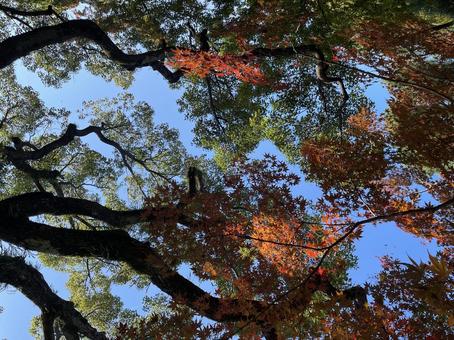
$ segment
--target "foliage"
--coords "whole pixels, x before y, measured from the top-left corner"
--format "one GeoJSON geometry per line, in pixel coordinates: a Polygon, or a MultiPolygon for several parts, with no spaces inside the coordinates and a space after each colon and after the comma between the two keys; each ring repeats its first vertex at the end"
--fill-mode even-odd
{"type": "MultiPolygon", "coordinates": [[[[0,39],[18,38],[35,43],[23,60],[23,66],[39,75],[47,86],[59,86],[82,68],[126,88],[132,84],[135,68],[151,67],[184,91],[179,101],[180,109],[194,124],[194,143],[215,152],[214,159],[190,156],[178,138],[178,131],[154,121],[150,104],[136,101],[131,93],[85,102],[78,115],[63,109],[47,108],[33,89],[17,82],[12,64],[0,70],[0,211],[6,219],[0,223],[0,237],[10,253],[34,249],[43,265],[68,273],[67,285],[74,308],[96,329],[119,339],[156,338],[282,338],[448,338],[453,335],[453,221],[454,137],[453,8],[441,12],[441,2],[375,0],[309,1],[282,0],[274,1],[147,1],[52,1],[51,14],[15,14],[8,6],[29,11],[47,9],[47,2],[5,1],[0,8],[0,39]],[[429,241],[435,240],[441,250],[425,263],[410,259],[408,264],[389,257],[382,258],[383,268],[375,280],[352,288],[347,272],[357,263],[353,251],[366,225],[385,221],[392,221],[405,232],[429,241]],[[125,308],[123,300],[112,292],[114,285],[130,285],[140,290],[155,285],[170,296],[147,294],[142,311],[125,308]],[[385,112],[377,112],[365,89],[378,80],[382,81],[390,95],[385,112]],[[286,156],[285,161],[268,154],[258,161],[250,155],[263,140],[269,140],[286,156]],[[65,27],[49,45],[37,43],[29,34],[50,28],[65,27]],[[21,239],[22,235],[6,233],[10,224],[43,228],[38,237],[21,239]],[[322,195],[312,201],[297,188],[302,178],[319,186],[322,195]],[[54,201],[50,206],[37,200],[21,205],[25,193],[54,201]],[[61,231],[73,233],[74,239],[58,239],[61,231]],[[90,23],[90,31],[83,36],[81,23],[90,23]],[[94,235],[92,240],[80,241],[84,235],[94,235]]],[[[67,332],[65,314],[53,315],[52,336],[67,332]]],[[[39,318],[33,319],[31,331],[35,337],[45,336],[39,318]]],[[[0,46],[7,55],[23,51],[0,46]]],[[[39,305],[44,317],[51,307],[39,305]]],[[[76,336],[87,335],[77,328],[76,336]]]]}

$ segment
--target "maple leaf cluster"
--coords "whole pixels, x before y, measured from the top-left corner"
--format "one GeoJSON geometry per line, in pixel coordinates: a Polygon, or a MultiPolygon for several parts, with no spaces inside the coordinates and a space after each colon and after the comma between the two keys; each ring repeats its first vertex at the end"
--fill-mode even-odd
{"type": "Polygon", "coordinates": [[[233,76],[241,81],[257,85],[263,85],[267,84],[267,80],[265,76],[258,65],[254,63],[254,58],[250,55],[243,55],[239,56],[227,54],[222,56],[217,53],[206,51],[194,51],[182,49],[176,49],[172,51],[172,58],[166,63],[171,67],[180,69],[193,76],[204,78],[211,74],[217,77],[233,76]]]}

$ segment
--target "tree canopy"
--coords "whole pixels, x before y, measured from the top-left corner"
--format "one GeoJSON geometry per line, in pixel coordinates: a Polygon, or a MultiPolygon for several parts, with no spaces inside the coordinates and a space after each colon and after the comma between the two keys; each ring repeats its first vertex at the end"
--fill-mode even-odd
{"type": "Polygon", "coordinates": [[[454,6],[441,1],[349,0],[235,0],[229,1],[75,0],[7,0],[0,5],[0,283],[13,286],[40,308],[41,316],[32,320],[31,332],[37,339],[149,339],[162,338],[243,339],[330,338],[450,338],[453,334],[454,238],[454,48],[454,6]],[[382,259],[382,270],[375,280],[353,287],[347,271],[356,265],[354,246],[367,226],[389,221],[407,233],[428,241],[436,240],[439,251],[423,263],[410,258],[405,263],[388,255],[382,259]],[[179,139],[178,130],[155,122],[153,108],[128,92],[136,70],[149,67],[183,93],[178,103],[182,115],[194,123],[194,144],[213,152],[214,158],[191,155],[179,139]],[[59,87],[82,68],[125,89],[122,95],[85,102],[80,113],[46,106],[36,90],[17,81],[18,62],[39,76],[46,86],[59,87]],[[155,286],[162,292],[145,296],[144,314],[124,307],[121,298],[112,293],[112,285],[155,286]],[[32,262],[35,258],[48,267],[68,273],[69,302],[57,296],[32,262]],[[377,112],[366,88],[379,81],[390,94],[385,112],[377,112]],[[271,141],[286,158],[268,154],[261,160],[250,156],[264,140],[271,141]],[[315,183],[321,190],[320,198],[311,199],[297,188],[303,182],[315,183]],[[209,281],[211,289],[201,289],[201,281],[209,281]]]}

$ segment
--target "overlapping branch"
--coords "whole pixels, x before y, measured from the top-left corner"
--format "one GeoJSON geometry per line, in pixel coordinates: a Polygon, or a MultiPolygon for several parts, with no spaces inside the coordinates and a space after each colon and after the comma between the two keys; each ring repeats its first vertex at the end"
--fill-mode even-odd
{"type": "Polygon", "coordinates": [[[224,299],[214,297],[200,288],[168,266],[162,258],[151,248],[147,242],[141,242],[129,236],[127,232],[120,230],[98,231],[88,231],[57,228],[44,224],[30,221],[25,218],[3,218],[0,224],[0,238],[5,241],[29,250],[64,256],[99,257],[109,260],[125,262],[138,272],[147,275],[154,284],[164,292],[170,295],[175,301],[185,304],[200,314],[217,321],[221,322],[245,320],[255,317],[264,306],[263,302],[248,300],[224,299]]]}
{"type": "Polygon", "coordinates": [[[349,96],[345,88],[342,77],[333,77],[328,74],[329,65],[326,61],[326,59],[323,53],[319,47],[313,44],[309,44],[307,45],[302,45],[280,48],[256,48],[249,51],[247,53],[253,56],[272,57],[289,57],[301,55],[305,56],[309,56],[317,60],[316,71],[317,78],[324,83],[337,83],[340,89],[344,101],[348,100],[349,96]]]}
{"type": "Polygon", "coordinates": [[[406,210],[376,216],[366,219],[351,223],[344,234],[332,243],[325,246],[310,246],[302,244],[298,244],[260,238],[245,234],[232,234],[231,236],[249,240],[282,246],[299,248],[316,251],[325,251],[333,248],[341,243],[356,231],[360,227],[366,224],[373,223],[380,221],[389,221],[398,217],[428,213],[434,213],[439,210],[446,208],[454,204],[454,197],[437,205],[430,205],[425,207],[406,210]]]}
{"type": "Polygon", "coordinates": [[[105,136],[103,132],[106,128],[97,126],[89,126],[83,129],[77,129],[76,125],[72,124],[69,124],[64,134],[57,139],[39,148],[32,146],[32,150],[25,150],[21,147],[24,143],[16,138],[15,144],[17,148],[5,147],[5,152],[9,161],[18,163],[32,160],[39,160],[57,149],[67,145],[73,141],[77,137],[81,137],[86,136],[92,133],[96,134],[99,139],[104,143],[113,147],[119,152],[125,165],[131,173],[134,173],[129,163],[128,159],[139,164],[148,172],[166,179],[168,179],[160,173],[151,169],[144,161],[138,158],[132,153],[124,148],[117,142],[105,136]]]}
{"type": "Polygon", "coordinates": [[[122,228],[129,225],[144,222],[153,223],[154,216],[152,211],[146,211],[142,209],[121,211],[117,210],[112,210],[96,202],[88,200],[76,198],[54,196],[53,194],[44,192],[36,192],[32,193],[28,193],[16,196],[0,201],[0,215],[18,218],[30,217],[45,214],[49,214],[57,216],[64,215],[78,215],[90,217],[104,222],[118,228],[122,228]]]}

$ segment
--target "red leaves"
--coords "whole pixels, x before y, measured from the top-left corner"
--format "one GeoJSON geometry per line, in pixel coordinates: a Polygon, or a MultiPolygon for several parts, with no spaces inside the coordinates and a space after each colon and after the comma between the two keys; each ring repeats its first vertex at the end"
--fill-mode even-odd
{"type": "MultiPolygon", "coordinates": [[[[452,146],[449,138],[454,134],[450,103],[442,97],[453,97],[452,84],[454,80],[445,61],[452,55],[446,42],[454,41],[450,32],[442,43],[440,33],[429,31],[421,22],[404,20],[400,23],[382,25],[375,22],[369,22],[353,27],[354,46],[338,46],[333,49],[333,62],[354,62],[367,66],[383,77],[390,77],[396,81],[387,83],[393,97],[385,117],[380,117],[366,106],[350,117],[342,136],[326,134],[304,141],[301,150],[306,178],[321,185],[325,196],[313,207],[302,197],[292,195],[291,187],[299,182],[299,177],[289,173],[286,164],[269,155],[262,161],[238,161],[225,179],[225,189],[215,194],[200,195],[195,201],[185,201],[185,214],[198,216],[198,223],[186,229],[180,227],[164,233],[165,243],[172,245],[164,251],[190,262],[197,276],[223,282],[218,294],[231,297],[271,299],[285,292],[315,267],[327,247],[332,251],[334,267],[319,267],[314,275],[327,278],[343,270],[346,265],[338,241],[348,242],[361,236],[361,227],[350,229],[352,219],[391,215],[425,206],[423,202],[447,199],[452,195],[452,146]],[[314,223],[307,223],[308,206],[320,214],[314,223]]],[[[399,304],[398,288],[383,280],[374,292],[375,302],[352,313],[351,301],[343,301],[341,308],[331,306],[336,312],[326,327],[328,332],[346,337],[353,333],[359,338],[386,337],[392,334],[407,335],[417,331],[417,326],[408,319],[401,310],[392,308],[393,303],[399,304]]],[[[268,83],[252,56],[218,55],[213,52],[198,52],[175,49],[171,64],[197,77],[218,76],[232,76],[241,81],[259,85],[268,83]]],[[[450,213],[421,212],[393,216],[392,220],[404,230],[429,239],[436,238],[441,244],[453,244],[452,231],[443,221],[450,213]]],[[[390,275],[394,264],[387,260],[384,272],[390,275]]],[[[427,298],[425,294],[405,291],[406,295],[427,298]]],[[[237,42],[247,48],[247,40],[239,36],[237,42]]],[[[399,308],[409,308],[412,302],[406,301],[399,308]]],[[[313,281],[310,287],[316,289],[317,282],[313,281]]]]}
{"type": "Polygon", "coordinates": [[[254,57],[246,55],[239,56],[231,55],[225,55],[221,56],[215,53],[211,52],[200,51],[196,52],[188,50],[177,49],[172,51],[173,55],[168,62],[169,66],[180,69],[196,77],[204,78],[211,74],[218,77],[233,76],[241,81],[257,85],[263,85],[267,84],[267,80],[258,65],[254,64],[254,57]]]}

